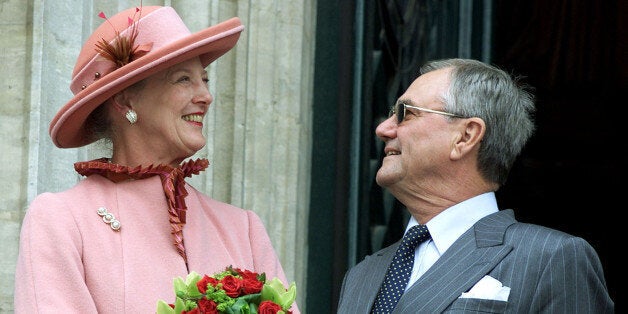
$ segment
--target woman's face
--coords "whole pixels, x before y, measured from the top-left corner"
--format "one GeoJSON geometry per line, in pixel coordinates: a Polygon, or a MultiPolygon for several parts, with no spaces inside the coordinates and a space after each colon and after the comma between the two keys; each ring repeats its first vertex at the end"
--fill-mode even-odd
{"type": "Polygon", "coordinates": [[[138,118],[135,124],[126,124],[124,132],[124,144],[116,146],[124,152],[116,152],[114,147],[114,158],[117,153],[119,157],[126,156],[123,161],[128,164],[178,164],[205,146],[206,140],[202,132],[203,124],[203,119],[214,97],[209,93],[207,74],[198,57],[170,67],[145,79],[137,90],[130,89],[127,105],[136,111],[138,118]]]}

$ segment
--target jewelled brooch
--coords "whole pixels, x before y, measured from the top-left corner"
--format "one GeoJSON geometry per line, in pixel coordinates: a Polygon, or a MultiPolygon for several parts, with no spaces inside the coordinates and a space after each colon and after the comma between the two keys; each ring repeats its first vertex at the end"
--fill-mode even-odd
{"type": "Polygon", "coordinates": [[[120,222],[116,219],[115,218],[114,214],[108,212],[106,208],[104,207],[99,207],[97,211],[98,215],[101,216],[104,222],[110,225],[111,228],[115,231],[119,231],[121,227],[121,226],[120,222]]]}

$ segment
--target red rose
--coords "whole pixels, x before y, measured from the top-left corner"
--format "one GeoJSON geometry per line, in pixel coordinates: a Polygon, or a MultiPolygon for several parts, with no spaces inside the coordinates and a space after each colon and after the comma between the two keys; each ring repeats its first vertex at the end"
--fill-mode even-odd
{"type": "Polygon", "coordinates": [[[263,287],[263,283],[254,278],[247,278],[245,277],[242,281],[242,290],[244,294],[253,294],[261,292],[261,291],[263,287]]]}
{"type": "Polygon", "coordinates": [[[189,311],[182,310],[181,314],[200,314],[199,309],[197,308],[195,308],[189,311]]]}
{"type": "Polygon", "coordinates": [[[212,278],[206,275],[204,275],[204,277],[200,280],[196,284],[199,291],[200,292],[203,294],[205,294],[207,289],[208,284],[212,278]]]}
{"type": "Polygon", "coordinates": [[[248,278],[252,279],[257,280],[257,278],[258,274],[254,272],[248,270],[244,270],[237,268],[235,268],[235,269],[243,279],[248,279],[248,278]]]}
{"type": "Polygon", "coordinates": [[[217,305],[215,301],[206,299],[207,298],[202,298],[202,299],[198,301],[198,308],[200,309],[201,313],[210,314],[218,314],[217,305]]]}
{"type": "Polygon", "coordinates": [[[220,282],[222,285],[222,289],[225,290],[226,294],[230,297],[235,298],[239,296],[240,296],[240,292],[242,285],[242,280],[231,275],[226,275],[220,282]]]}
{"type": "Polygon", "coordinates": [[[276,314],[277,312],[282,310],[281,306],[271,301],[265,301],[261,302],[258,309],[258,313],[261,314],[276,314]]]}

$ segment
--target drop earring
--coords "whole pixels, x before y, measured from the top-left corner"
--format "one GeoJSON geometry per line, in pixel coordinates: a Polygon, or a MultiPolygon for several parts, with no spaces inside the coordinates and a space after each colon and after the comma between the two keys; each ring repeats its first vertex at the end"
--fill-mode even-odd
{"type": "Polygon", "coordinates": [[[132,124],[136,123],[138,118],[137,113],[133,110],[131,109],[127,111],[125,115],[128,121],[132,124]]]}

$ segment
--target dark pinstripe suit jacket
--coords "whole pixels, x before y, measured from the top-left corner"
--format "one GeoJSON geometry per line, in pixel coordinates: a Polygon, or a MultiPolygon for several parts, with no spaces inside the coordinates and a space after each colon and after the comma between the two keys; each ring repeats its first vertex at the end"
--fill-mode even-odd
{"type": "MultiPolygon", "coordinates": [[[[608,294],[601,264],[597,253],[584,239],[541,226],[516,222],[513,210],[503,210],[483,218],[463,234],[401,298],[394,313],[605,313],[614,313],[614,304],[608,294]],[[472,299],[459,299],[462,293],[467,291],[485,275],[489,275],[511,289],[508,301],[472,299]]],[[[345,274],[337,313],[368,313],[399,243],[397,243],[368,256],[345,274]]]]}

